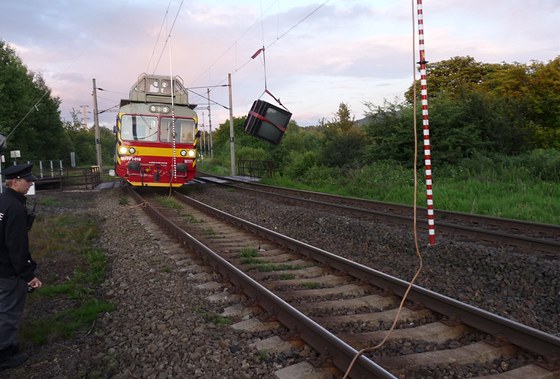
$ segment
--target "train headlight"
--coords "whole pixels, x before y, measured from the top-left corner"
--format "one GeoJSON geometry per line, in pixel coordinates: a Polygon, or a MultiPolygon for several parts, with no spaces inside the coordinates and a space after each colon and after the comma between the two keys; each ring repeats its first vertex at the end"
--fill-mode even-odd
{"type": "Polygon", "coordinates": [[[185,150],[181,150],[180,153],[181,156],[185,157],[187,155],[187,151],[185,150]]]}
{"type": "Polygon", "coordinates": [[[133,155],[136,151],[134,147],[130,147],[122,146],[119,149],[119,153],[122,155],[127,154],[133,155]]]}
{"type": "Polygon", "coordinates": [[[187,154],[190,158],[194,158],[196,155],[196,151],[194,150],[188,150],[187,154]]]}
{"type": "Polygon", "coordinates": [[[165,114],[170,113],[170,107],[165,105],[151,105],[149,108],[150,112],[155,113],[163,113],[165,114]]]}

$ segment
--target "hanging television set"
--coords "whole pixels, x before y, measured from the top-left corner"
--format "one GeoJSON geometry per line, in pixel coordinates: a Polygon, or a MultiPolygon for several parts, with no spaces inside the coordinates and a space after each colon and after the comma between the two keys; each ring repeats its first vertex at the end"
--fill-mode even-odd
{"type": "Polygon", "coordinates": [[[251,135],[277,145],[281,140],[286,130],[292,114],[284,109],[273,105],[262,100],[256,100],[253,104],[244,125],[244,130],[251,135]]]}

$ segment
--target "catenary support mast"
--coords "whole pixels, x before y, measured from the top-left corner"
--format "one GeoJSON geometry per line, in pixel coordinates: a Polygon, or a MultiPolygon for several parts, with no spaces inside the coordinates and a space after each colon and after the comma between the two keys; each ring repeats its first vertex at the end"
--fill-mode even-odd
{"type": "Polygon", "coordinates": [[[428,105],[426,70],[426,66],[427,62],[425,58],[424,35],[423,10],[422,0],[417,0],[417,16],[418,28],[419,50],[420,61],[419,59],[421,82],[421,102],[423,125],[424,155],[425,159],[426,187],[429,235],[429,245],[435,245],[435,219],[433,203],[432,173],[430,139],[429,128],[428,105]]]}

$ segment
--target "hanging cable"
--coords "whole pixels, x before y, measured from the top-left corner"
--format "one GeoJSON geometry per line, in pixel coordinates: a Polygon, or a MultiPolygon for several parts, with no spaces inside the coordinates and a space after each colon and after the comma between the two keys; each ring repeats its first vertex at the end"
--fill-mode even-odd
{"type": "Polygon", "coordinates": [[[289,111],[282,103],[279,98],[276,98],[268,89],[267,78],[266,57],[265,47],[264,46],[252,55],[252,59],[254,59],[262,53],[263,58],[264,78],[264,90],[259,99],[265,94],[267,94],[273,98],[278,104],[288,111],[289,111]]]}
{"type": "Polygon", "coordinates": [[[172,139],[172,171],[170,177],[170,195],[173,188],[171,184],[176,178],[177,174],[176,169],[177,165],[176,146],[176,133],[174,99],[174,83],[173,74],[172,55],[171,34],[171,30],[168,36],[169,46],[169,56],[170,78],[171,115],[172,139]]]}
{"type": "MultiPolygon", "coordinates": [[[[390,328],[383,339],[375,346],[362,349],[356,353],[348,367],[342,379],[347,379],[355,363],[360,356],[367,352],[376,350],[383,346],[389,338],[396,326],[405,303],[412,288],[423,268],[423,261],[418,242],[417,225],[417,190],[418,186],[417,169],[418,142],[417,138],[416,106],[416,65],[415,56],[416,52],[414,14],[414,0],[412,0],[412,42],[413,60],[412,64],[413,70],[413,118],[414,144],[413,165],[414,169],[413,206],[413,235],[415,247],[415,252],[418,259],[418,267],[403,296],[392,324],[390,328]]],[[[417,0],[418,4],[421,10],[421,0],[417,0]]]]}

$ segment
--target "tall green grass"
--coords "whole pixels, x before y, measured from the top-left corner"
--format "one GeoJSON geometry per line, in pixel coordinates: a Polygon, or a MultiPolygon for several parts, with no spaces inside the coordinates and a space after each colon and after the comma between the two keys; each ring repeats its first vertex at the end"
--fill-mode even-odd
{"type": "MultiPolygon", "coordinates": [[[[560,224],[560,151],[550,150],[536,150],[527,154],[513,157],[475,155],[455,165],[440,166],[436,164],[432,167],[434,208],[438,209],[553,224],[560,224]]],[[[287,187],[410,205],[414,205],[414,191],[415,185],[414,170],[397,162],[389,161],[379,161],[366,166],[347,168],[320,166],[311,163],[308,167],[280,167],[274,177],[261,179],[263,183],[287,187]]],[[[417,194],[416,204],[420,207],[426,207],[426,177],[420,160],[416,178],[417,194]]],[[[219,165],[224,162],[208,160],[203,168],[216,173],[224,172],[229,174],[229,167],[219,165]]]]}
{"type": "MultiPolygon", "coordinates": [[[[432,177],[434,207],[438,209],[553,224],[560,224],[560,180],[544,180],[526,167],[516,166],[513,161],[497,165],[484,163],[477,167],[462,166],[446,167],[441,169],[433,168],[432,177]]],[[[344,170],[339,168],[317,167],[310,168],[304,176],[296,179],[278,175],[273,178],[264,178],[263,183],[383,201],[410,205],[414,205],[414,171],[392,162],[378,162],[377,164],[355,169],[344,170]]],[[[425,172],[421,168],[417,173],[417,206],[426,207],[426,187],[425,172]]]]}
{"type": "MultiPolygon", "coordinates": [[[[100,313],[114,310],[114,305],[98,297],[97,290],[106,276],[107,259],[104,253],[94,245],[99,233],[99,224],[87,216],[78,214],[67,214],[53,217],[45,217],[41,215],[37,218],[30,234],[30,247],[36,261],[45,268],[45,276],[38,274],[44,286],[30,295],[27,306],[35,307],[37,311],[31,313],[32,317],[23,320],[20,331],[20,339],[37,344],[42,344],[62,338],[69,338],[80,332],[86,332],[100,313]]],[[[42,199],[42,205],[59,204],[55,200],[42,199]]]]}

